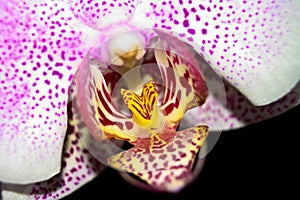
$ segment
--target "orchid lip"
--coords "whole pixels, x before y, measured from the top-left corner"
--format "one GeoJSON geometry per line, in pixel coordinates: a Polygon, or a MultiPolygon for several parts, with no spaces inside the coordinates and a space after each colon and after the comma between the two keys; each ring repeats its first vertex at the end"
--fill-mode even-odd
{"type": "MultiPolygon", "coordinates": [[[[176,193],[180,192],[183,188],[180,188],[180,187],[175,190],[169,191],[164,190],[163,188],[157,187],[152,187],[145,183],[143,181],[136,178],[125,172],[120,171],[119,173],[121,177],[127,181],[127,182],[136,187],[142,189],[146,191],[153,192],[161,193],[166,192],[176,193]]],[[[202,170],[205,163],[206,158],[202,158],[202,159],[199,158],[196,162],[193,170],[189,177],[185,180],[185,184],[184,187],[186,187],[190,184],[198,177],[202,170]]]]}
{"type": "MultiPolygon", "coordinates": [[[[207,136],[208,126],[200,121],[193,127],[186,127],[181,123],[187,111],[207,104],[208,91],[198,62],[188,48],[176,39],[161,32],[154,31],[158,36],[152,48],[146,46],[139,48],[133,44],[133,48],[127,43],[128,52],[124,51],[120,52],[118,46],[112,45],[109,52],[114,52],[123,62],[113,61],[109,64],[105,58],[101,60],[101,56],[96,52],[103,52],[100,47],[86,56],[81,64],[74,80],[76,86],[79,112],[90,134],[90,141],[82,141],[86,147],[98,160],[107,165],[121,171],[132,173],[146,181],[152,187],[163,185],[164,190],[175,190],[185,184],[184,180],[175,180],[172,174],[171,169],[176,166],[177,173],[189,174],[197,153],[207,136]],[[160,172],[169,179],[173,179],[174,185],[170,182],[166,183],[153,181],[150,174],[160,172]],[[93,150],[94,145],[103,145],[107,148],[101,155],[93,150]],[[131,143],[134,147],[128,150],[121,149],[122,141],[131,143]],[[135,58],[140,60],[128,68],[125,63],[135,58]],[[138,51],[143,52],[143,57],[136,56],[138,51]],[[178,55],[186,55],[185,59],[178,55]]],[[[132,33],[129,32],[118,38],[124,38],[132,33]]],[[[113,40],[104,45],[114,44],[113,40]]],[[[137,34],[136,29],[133,35],[137,34]]]]}

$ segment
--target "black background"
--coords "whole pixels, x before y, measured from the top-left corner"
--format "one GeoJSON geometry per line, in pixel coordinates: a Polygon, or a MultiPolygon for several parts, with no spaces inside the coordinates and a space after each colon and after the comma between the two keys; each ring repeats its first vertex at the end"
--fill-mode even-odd
{"type": "Polygon", "coordinates": [[[209,153],[203,170],[195,182],[186,188],[181,192],[176,194],[154,193],[144,191],[133,186],[123,180],[115,170],[108,168],[95,179],[70,195],[64,198],[64,200],[99,199],[123,199],[138,200],[149,199],[157,200],[166,199],[174,200],[185,199],[233,199],[231,198],[245,199],[246,197],[256,199],[263,197],[270,199],[277,197],[284,199],[291,199],[291,195],[296,195],[292,199],[299,199],[299,166],[297,163],[300,157],[299,152],[300,145],[298,140],[300,121],[300,106],[297,107],[279,116],[236,130],[222,132],[221,136],[213,150],[209,153]]]}

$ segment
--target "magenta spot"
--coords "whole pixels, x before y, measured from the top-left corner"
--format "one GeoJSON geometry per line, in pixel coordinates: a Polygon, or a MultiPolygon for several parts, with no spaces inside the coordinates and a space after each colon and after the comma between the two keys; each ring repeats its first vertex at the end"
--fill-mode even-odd
{"type": "Polygon", "coordinates": [[[56,67],[60,67],[63,66],[63,63],[58,62],[56,63],[55,64],[56,67]]]}
{"type": "Polygon", "coordinates": [[[75,61],[76,59],[76,57],[69,57],[69,61],[75,61]]]}
{"type": "Polygon", "coordinates": [[[43,81],[48,85],[50,85],[50,81],[48,80],[43,81]]]}
{"type": "Polygon", "coordinates": [[[55,70],[52,72],[53,77],[54,76],[58,76],[60,80],[61,79],[62,79],[63,76],[64,75],[59,72],[55,70]]]}
{"type": "Polygon", "coordinates": [[[47,51],[47,46],[44,45],[42,48],[41,52],[43,53],[47,51]]]}
{"type": "Polygon", "coordinates": [[[184,20],[183,22],[183,26],[186,27],[190,26],[189,25],[189,21],[188,20],[184,20]]]}
{"type": "Polygon", "coordinates": [[[191,8],[191,12],[195,13],[196,12],[197,12],[196,8],[192,7],[194,8],[191,8]]]}
{"type": "Polygon", "coordinates": [[[188,32],[193,35],[195,34],[195,30],[193,29],[188,29],[188,32]]]}
{"type": "Polygon", "coordinates": [[[184,14],[184,18],[187,18],[189,15],[189,13],[187,9],[185,7],[183,10],[184,14]]]}
{"type": "Polygon", "coordinates": [[[199,4],[199,8],[202,10],[205,10],[205,7],[201,4],[199,4]]]}
{"type": "Polygon", "coordinates": [[[49,61],[51,61],[52,63],[53,59],[53,58],[49,53],[48,57],[49,61]]]}

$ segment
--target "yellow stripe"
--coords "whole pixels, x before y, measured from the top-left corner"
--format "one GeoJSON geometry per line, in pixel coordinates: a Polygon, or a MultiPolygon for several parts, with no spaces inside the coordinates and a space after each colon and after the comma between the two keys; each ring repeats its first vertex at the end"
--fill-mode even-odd
{"type": "Polygon", "coordinates": [[[121,93],[123,97],[124,102],[128,107],[131,111],[133,115],[133,120],[134,118],[135,122],[142,126],[147,126],[151,123],[152,119],[151,119],[153,108],[154,108],[156,103],[157,103],[158,95],[157,91],[155,87],[155,84],[153,80],[150,81],[144,84],[143,89],[141,95],[136,94],[134,91],[130,90],[121,89],[121,93]]]}

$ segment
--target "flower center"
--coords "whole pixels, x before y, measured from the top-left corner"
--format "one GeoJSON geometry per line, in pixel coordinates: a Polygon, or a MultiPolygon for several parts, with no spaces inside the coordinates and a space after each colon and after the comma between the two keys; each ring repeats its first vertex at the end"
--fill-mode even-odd
{"type": "Polygon", "coordinates": [[[129,90],[121,89],[121,93],[123,97],[124,102],[132,113],[132,118],[134,122],[141,126],[145,128],[149,127],[153,127],[155,120],[158,116],[158,108],[157,104],[158,98],[158,93],[155,87],[155,84],[153,80],[149,81],[143,85],[142,91],[140,95],[133,91],[134,90],[129,90]]]}

